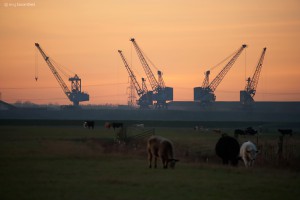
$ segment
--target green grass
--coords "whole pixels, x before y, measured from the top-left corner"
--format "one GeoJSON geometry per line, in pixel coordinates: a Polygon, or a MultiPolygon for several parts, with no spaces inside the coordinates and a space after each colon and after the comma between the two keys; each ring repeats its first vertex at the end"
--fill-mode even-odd
{"type": "MultiPolygon", "coordinates": [[[[98,128],[93,131],[74,126],[0,126],[0,198],[5,200],[14,199],[102,199],[176,199],[265,199],[296,199],[300,194],[300,170],[290,166],[280,167],[269,164],[265,166],[261,162],[251,169],[244,168],[242,164],[236,168],[220,165],[220,161],[214,154],[214,145],[220,135],[209,133],[203,134],[187,128],[157,128],[155,133],[172,139],[175,143],[176,153],[180,161],[174,170],[163,170],[159,162],[159,169],[148,169],[146,157],[145,140],[133,145],[113,144],[114,132],[103,128],[98,128]],[[199,153],[208,155],[210,159],[208,163],[195,159],[199,153]]],[[[276,137],[271,134],[261,135],[261,143],[276,143],[276,137]]],[[[300,139],[293,136],[294,144],[298,148],[300,139]]],[[[299,152],[295,152],[295,158],[300,159],[297,156],[299,152]]]]}

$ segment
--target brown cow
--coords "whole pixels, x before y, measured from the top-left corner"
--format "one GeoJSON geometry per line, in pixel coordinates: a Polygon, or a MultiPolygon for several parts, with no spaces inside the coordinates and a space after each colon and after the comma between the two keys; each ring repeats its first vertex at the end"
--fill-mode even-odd
{"type": "Polygon", "coordinates": [[[149,168],[152,168],[152,159],[154,155],[154,168],[157,168],[157,158],[160,158],[162,162],[163,166],[164,169],[168,168],[168,164],[170,163],[170,167],[173,169],[174,168],[177,161],[180,161],[176,159],[174,159],[173,154],[173,145],[171,141],[167,139],[160,136],[151,136],[148,140],[147,144],[148,156],[149,164],[149,168]]]}

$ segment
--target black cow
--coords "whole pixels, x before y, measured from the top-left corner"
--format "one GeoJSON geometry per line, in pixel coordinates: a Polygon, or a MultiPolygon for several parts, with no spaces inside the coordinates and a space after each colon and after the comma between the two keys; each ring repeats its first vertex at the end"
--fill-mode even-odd
{"type": "Polygon", "coordinates": [[[292,136],[293,132],[293,130],[291,129],[278,129],[279,132],[283,135],[288,135],[292,136]]]}
{"type": "Polygon", "coordinates": [[[84,121],[83,126],[86,128],[90,129],[90,128],[94,129],[94,123],[95,125],[94,121],[84,121]]]}
{"type": "Polygon", "coordinates": [[[237,166],[239,158],[239,154],[240,146],[238,142],[235,138],[225,135],[223,135],[218,141],[216,144],[215,149],[216,153],[222,160],[223,164],[224,164],[228,165],[229,163],[233,166],[237,166]]]}
{"type": "Polygon", "coordinates": [[[240,129],[235,129],[234,134],[236,138],[238,135],[245,135],[245,131],[240,129]]]}
{"type": "Polygon", "coordinates": [[[236,138],[238,135],[254,135],[258,133],[258,131],[253,129],[252,127],[249,127],[244,130],[240,129],[235,129],[234,134],[236,138]]]}
{"type": "Polygon", "coordinates": [[[245,134],[248,135],[254,135],[258,133],[258,131],[253,129],[252,127],[248,127],[247,129],[246,127],[245,134]]]}

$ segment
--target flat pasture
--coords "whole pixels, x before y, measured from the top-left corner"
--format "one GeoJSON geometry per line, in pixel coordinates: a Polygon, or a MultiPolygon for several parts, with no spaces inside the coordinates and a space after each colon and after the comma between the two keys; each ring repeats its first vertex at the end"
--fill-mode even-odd
{"type": "MultiPolygon", "coordinates": [[[[76,122],[67,125],[43,124],[36,125],[16,124],[0,125],[0,199],[52,199],[120,199],[124,200],[141,199],[149,200],[156,199],[245,199],[297,199],[300,194],[300,137],[297,133],[292,136],[285,137],[283,142],[283,155],[279,158],[277,154],[279,133],[272,129],[262,132],[257,136],[239,136],[239,142],[250,140],[255,142],[261,151],[253,168],[247,170],[240,160],[239,167],[223,166],[220,159],[215,155],[214,148],[215,144],[220,137],[220,133],[216,133],[213,129],[219,129],[229,135],[233,135],[233,127],[216,125],[196,131],[191,127],[155,127],[155,124],[151,124],[151,128],[155,128],[155,134],[164,136],[169,138],[174,142],[176,158],[180,160],[175,169],[163,169],[159,161],[157,169],[148,169],[146,146],[146,138],[130,140],[126,143],[115,141],[115,130],[111,129],[106,129],[102,126],[96,126],[94,130],[84,129],[81,124],[76,122]]],[[[136,133],[128,129],[128,135],[136,133]]]]}

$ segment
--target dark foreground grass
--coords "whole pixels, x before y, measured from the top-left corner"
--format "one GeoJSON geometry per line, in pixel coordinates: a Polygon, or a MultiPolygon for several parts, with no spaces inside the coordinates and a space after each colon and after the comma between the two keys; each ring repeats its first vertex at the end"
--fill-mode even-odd
{"type": "MultiPolygon", "coordinates": [[[[110,131],[90,132],[72,127],[0,127],[1,131],[0,150],[0,199],[6,200],[13,199],[102,199],[176,199],[257,199],[297,199],[300,194],[300,176],[299,171],[281,168],[256,167],[251,169],[226,167],[212,163],[186,162],[182,159],[177,165],[175,170],[153,169],[148,169],[144,147],[129,148],[125,146],[118,148],[114,148],[114,144],[106,142],[113,138],[110,131]],[[112,145],[111,149],[107,145],[112,145]]],[[[196,136],[187,132],[186,139],[181,141],[192,141],[188,137],[198,138],[196,136]]],[[[176,135],[177,144],[181,142],[180,136],[176,135]]],[[[166,131],[166,135],[172,136],[167,130],[162,130],[162,134],[166,131]]],[[[212,140],[210,136],[206,136],[207,140],[212,140]]]]}
{"type": "Polygon", "coordinates": [[[179,164],[175,170],[153,169],[147,169],[145,161],[127,157],[123,157],[115,156],[92,158],[69,158],[65,157],[45,158],[12,158],[2,159],[1,166],[0,195],[1,199],[103,199],[211,199],[294,199],[300,194],[299,190],[300,180],[299,174],[294,172],[262,169],[256,169],[248,170],[235,168],[216,166],[184,164],[179,164]]]}

